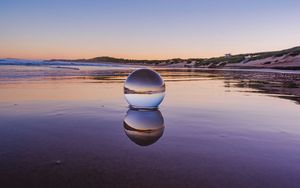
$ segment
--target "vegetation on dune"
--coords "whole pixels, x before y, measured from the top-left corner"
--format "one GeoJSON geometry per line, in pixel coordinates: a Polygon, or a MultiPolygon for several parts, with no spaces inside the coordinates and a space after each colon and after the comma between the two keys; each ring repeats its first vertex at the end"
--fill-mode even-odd
{"type": "Polygon", "coordinates": [[[221,62],[228,63],[238,63],[256,60],[258,60],[270,57],[280,57],[285,55],[294,56],[300,55],[300,47],[295,47],[289,49],[278,51],[265,52],[255,53],[242,54],[234,55],[230,55],[218,57],[210,58],[202,60],[197,63],[198,66],[204,65],[217,64],[221,62]]]}
{"type": "Polygon", "coordinates": [[[233,55],[228,57],[226,56],[216,57],[207,59],[203,59],[203,60],[198,62],[198,65],[203,65],[216,64],[221,62],[232,63],[238,63],[244,60],[245,60],[245,55],[233,55]]]}
{"type": "Polygon", "coordinates": [[[295,47],[293,48],[292,48],[284,50],[278,51],[266,52],[251,54],[249,54],[253,56],[248,60],[257,60],[266,58],[274,56],[272,57],[280,57],[284,55],[286,55],[295,56],[300,55],[300,47],[295,47]]]}

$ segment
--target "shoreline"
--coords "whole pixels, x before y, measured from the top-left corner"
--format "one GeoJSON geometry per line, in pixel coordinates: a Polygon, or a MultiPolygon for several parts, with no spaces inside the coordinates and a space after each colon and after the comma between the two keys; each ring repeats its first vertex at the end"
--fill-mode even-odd
{"type": "Polygon", "coordinates": [[[61,66],[70,65],[97,66],[101,65],[106,66],[112,65],[117,66],[143,66],[156,67],[179,68],[217,68],[221,69],[224,68],[231,69],[229,68],[248,69],[268,69],[291,70],[300,70],[300,46],[278,51],[251,53],[233,55],[229,53],[219,57],[203,58],[191,58],[185,59],[177,58],[162,60],[144,60],[132,59],[118,58],[106,56],[102,56],[88,59],[61,59],[39,60],[13,59],[12,58],[0,59],[0,65],[54,65],[61,66]]]}
{"type": "Polygon", "coordinates": [[[191,58],[185,59],[177,58],[162,60],[139,60],[131,59],[117,58],[105,56],[97,57],[89,59],[54,59],[44,61],[46,62],[53,62],[57,61],[64,62],[70,62],[93,63],[107,63],[111,64],[132,65],[152,66],[157,67],[166,67],[173,68],[171,67],[199,68],[232,68],[249,69],[266,68],[274,69],[291,70],[300,70],[300,46],[288,49],[277,51],[266,52],[250,53],[241,54],[233,55],[229,53],[219,57],[205,58],[191,58]]]}

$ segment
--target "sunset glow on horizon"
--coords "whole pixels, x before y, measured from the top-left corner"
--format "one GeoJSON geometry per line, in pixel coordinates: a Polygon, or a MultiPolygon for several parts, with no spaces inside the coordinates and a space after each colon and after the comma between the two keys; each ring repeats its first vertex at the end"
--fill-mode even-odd
{"type": "Polygon", "coordinates": [[[220,56],[229,53],[235,54],[279,50],[289,48],[300,45],[300,26],[297,22],[300,17],[300,2],[295,0],[279,1],[264,0],[260,1],[232,0],[227,1],[215,0],[192,0],[188,1],[180,0],[170,1],[166,0],[146,1],[131,0],[93,1],[70,1],[64,0],[42,1],[30,0],[26,1],[16,0],[2,0],[0,4],[0,22],[1,26],[0,35],[0,58],[51,59],[58,58],[68,59],[91,58],[101,56],[110,56],[119,58],[140,59],[202,58],[220,56]]]}

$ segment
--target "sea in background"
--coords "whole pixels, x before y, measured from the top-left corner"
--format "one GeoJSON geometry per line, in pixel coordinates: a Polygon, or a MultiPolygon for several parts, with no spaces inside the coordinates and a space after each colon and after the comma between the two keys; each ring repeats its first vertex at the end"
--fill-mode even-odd
{"type": "Polygon", "coordinates": [[[143,66],[89,63],[29,61],[6,59],[0,61],[0,187],[180,187],[300,187],[300,71],[289,71],[256,69],[248,70],[228,69],[188,69],[155,68],[162,76],[166,83],[166,96],[158,111],[148,112],[130,110],[124,98],[124,81],[130,72],[143,66]],[[133,127],[151,124],[163,127],[151,132],[139,132],[133,127]]]}

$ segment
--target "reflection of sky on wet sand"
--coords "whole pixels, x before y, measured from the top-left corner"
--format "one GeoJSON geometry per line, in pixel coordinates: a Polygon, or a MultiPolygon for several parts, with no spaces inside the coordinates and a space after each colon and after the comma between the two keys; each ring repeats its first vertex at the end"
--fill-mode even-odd
{"type": "MultiPolygon", "coordinates": [[[[129,140],[124,129],[124,122],[128,109],[123,92],[123,82],[126,76],[118,77],[106,74],[105,79],[93,79],[101,75],[95,75],[80,77],[70,77],[34,80],[0,81],[0,187],[15,187],[41,185],[56,187],[67,185],[73,187],[90,185],[95,187],[102,185],[136,187],[223,187],[227,185],[231,187],[297,187],[300,183],[299,177],[300,171],[300,126],[300,108],[295,98],[280,98],[283,96],[298,97],[298,76],[263,74],[233,74],[209,71],[210,72],[162,72],[167,88],[166,97],[160,108],[166,128],[158,141],[146,147],[139,147],[129,140]],[[278,78],[274,84],[270,79],[278,78]],[[261,81],[269,82],[261,85],[261,81]],[[294,83],[287,83],[292,79],[294,83]]],[[[141,118],[137,125],[147,125],[148,118],[141,118]]],[[[132,117],[142,117],[140,114],[132,117]]]]}
{"type": "Polygon", "coordinates": [[[72,101],[98,100],[110,100],[115,97],[120,96],[123,92],[123,86],[121,83],[117,83],[113,86],[110,84],[104,84],[100,87],[95,83],[82,81],[80,80],[73,79],[69,80],[49,80],[41,81],[23,82],[19,82],[12,84],[4,84],[0,85],[1,88],[0,99],[1,102],[13,101],[17,102],[28,101],[47,101],[51,100],[72,101]]]}

